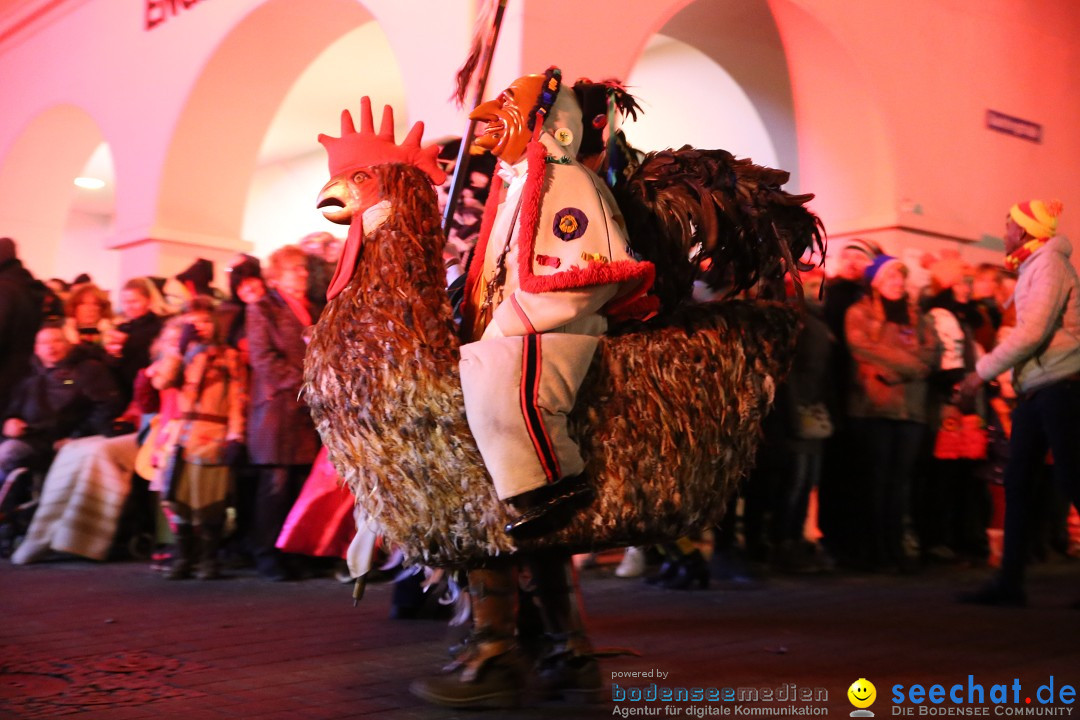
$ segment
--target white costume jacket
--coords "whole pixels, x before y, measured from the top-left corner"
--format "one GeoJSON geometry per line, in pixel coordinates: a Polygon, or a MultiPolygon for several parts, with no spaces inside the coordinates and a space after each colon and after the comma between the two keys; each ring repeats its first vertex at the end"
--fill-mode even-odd
{"type": "Polygon", "coordinates": [[[585,463],[575,442],[569,437],[566,420],[607,323],[607,315],[634,315],[653,280],[653,265],[633,259],[627,243],[624,222],[608,190],[596,175],[574,160],[580,136],[580,113],[566,108],[564,96],[573,94],[561,91],[539,141],[531,142],[525,159],[511,167],[502,165],[499,175],[510,184],[493,217],[487,213],[466,286],[466,339],[477,340],[461,348],[461,376],[469,424],[500,498],[505,499],[582,471],[585,463]]]}

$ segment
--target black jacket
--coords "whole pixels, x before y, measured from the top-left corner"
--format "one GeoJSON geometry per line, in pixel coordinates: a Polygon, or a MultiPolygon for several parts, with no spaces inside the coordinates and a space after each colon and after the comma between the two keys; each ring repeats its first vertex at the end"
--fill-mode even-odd
{"type": "Polygon", "coordinates": [[[150,348],[162,328],[163,320],[151,311],[142,316],[117,325],[116,329],[128,335],[123,345],[120,357],[108,359],[125,405],[130,400],[133,394],[135,378],[139,370],[150,365],[150,348]]]}
{"type": "Polygon", "coordinates": [[[24,268],[18,259],[10,259],[0,265],[0,409],[6,407],[16,386],[30,372],[30,361],[33,354],[36,333],[41,324],[44,299],[48,293],[47,288],[24,268]]]}
{"type": "Polygon", "coordinates": [[[123,409],[121,397],[109,368],[89,352],[79,347],[74,347],[65,359],[52,368],[45,368],[35,356],[32,362],[32,372],[16,388],[4,416],[5,420],[12,417],[21,419],[28,424],[27,433],[19,438],[40,449],[49,449],[56,440],[109,433],[114,420],[123,409]]]}

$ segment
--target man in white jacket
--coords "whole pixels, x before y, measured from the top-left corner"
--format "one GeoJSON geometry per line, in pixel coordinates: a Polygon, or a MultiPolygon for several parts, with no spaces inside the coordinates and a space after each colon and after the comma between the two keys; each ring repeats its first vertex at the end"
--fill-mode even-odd
{"type": "Polygon", "coordinates": [[[1006,501],[1004,548],[1001,568],[997,576],[981,589],[961,596],[962,601],[980,604],[1021,606],[1025,604],[1024,569],[1027,541],[1028,494],[1032,475],[1045,460],[1048,448],[1052,453],[1054,479],[1074,505],[1080,507],[1080,381],[1080,282],[1069,258],[1072,250],[1068,239],[1056,235],[1061,203],[1032,200],[1011,207],[1005,232],[1006,266],[1019,271],[1014,297],[1017,319],[1016,329],[977,363],[976,370],[965,378],[960,389],[966,393],[1010,368],[1019,403],[1013,411],[1008,463],[1004,475],[1006,501]]]}
{"type": "Polygon", "coordinates": [[[653,264],[636,260],[629,250],[624,221],[613,198],[599,177],[576,160],[585,134],[581,108],[571,87],[561,85],[561,71],[551,67],[546,74],[520,77],[495,99],[479,105],[470,116],[487,124],[475,145],[490,150],[500,161],[490,200],[498,203],[503,180],[509,186],[490,223],[484,222],[465,286],[464,335],[469,342],[461,347],[461,382],[469,424],[499,497],[511,505],[517,517],[505,529],[517,539],[533,538],[561,528],[593,497],[583,475],[585,463],[566,421],[610,317],[623,314],[652,285],[653,264]]]}

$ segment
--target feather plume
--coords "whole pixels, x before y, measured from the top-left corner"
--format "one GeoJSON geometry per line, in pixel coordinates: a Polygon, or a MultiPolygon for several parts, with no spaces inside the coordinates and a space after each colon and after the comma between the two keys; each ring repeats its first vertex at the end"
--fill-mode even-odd
{"type": "Polygon", "coordinates": [[[824,256],[825,236],[821,221],[804,206],[814,195],[792,195],[781,189],[790,176],[787,172],[753,164],[749,159],[737,159],[725,150],[701,150],[686,146],[679,149],[649,153],[612,189],[627,221],[631,247],[641,258],[657,265],[657,280],[653,289],[666,313],[689,301],[694,279],[700,278],[729,297],[756,286],[762,297],[783,298],[783,277],[790,273],[801,298],[798,272],[812,267],[799,259],[808,255],[824,256]]]}
{"type": "Polygon", "coordinates": [[[473,76],[487,47],[492,41],[492,34],[493,20],[500,2],[499,0],[482,0],[479,4],[469,51],[462,65],[456,75],[456,85],[453,98],[459,106],[463,105],[466,96],[472,83],[473,76]]]}

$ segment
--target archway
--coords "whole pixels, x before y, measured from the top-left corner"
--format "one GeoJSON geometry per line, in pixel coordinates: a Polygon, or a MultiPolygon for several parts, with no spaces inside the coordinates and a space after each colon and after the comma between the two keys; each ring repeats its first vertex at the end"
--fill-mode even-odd
{"type": "MultiPolygon", "coordinates": [[[[199,245],[199,251],[212,260],[251,246],[241,239],[249,192],[269,130],[291,89],[318,56],[350,31],[374,20],[372,14],[355,0],[312,0],[300,8],[290,0],[270,0],[256,8],[227,35],[208,62],[192,90],[177,125],[164,165],[153,235],[156,240],[199,245]]],[[[346,88],[356,87],[355,75],[367,72],[374,78],[386,75],[386,67],[340,67],[335,77],[326,80],[346,88]]],[[[311,121],[310,140],[314,145],[318,131],[334,131],[338,112],[350,99],[342,96],[330,116],[330,128],[322,115],[311,121]]]]}
{"type": "Polygon", "coordinates": [[[789,188],[799,187],[799,157],[791,85],[784,46],[767,0],[699,0],[689,3],[674,3],[667,9],[670,14],[648,42],[629,77],[645,102],[653,94],[655,109],[647,112],[645,123],[657,122],[648,118],[649,112],[660,115],[658,125],[669,133],[668,144],[679,145],[686,142],[703,147],[723,148],[740,157],[752,157],[757,163],[783,168],[793,174],[789,188]]]}
{"type": "Polygon", "coordinates": [[[796,0],[769,0],[787,55],[798,135],[799,165],[802,191],[816,193],[813,208],[822,218],[831,235],[867,232],[897,223],[897,182],[894,158],[894,137],[888,126],[876,88],[860,68],[856,53],[849,50],[821,20],[796,0]]]}
{"type": "Polygon", "coordinates": [[[0,227],[3,233],[15,239],[24,264],[38,277],[59,276],[69,280],[75,274],[86,271],[106,287],[116,280],[116,260],[108,254],[79,252],[89,248],[95,250],[103,248],[112,223],[112,177],[103,177],[106,186],[96,190],[79,189],[73,182],[89,167],[112,168],[108,148],[98,124],[85,110],[71,105],[58,105],[38,114],[16,140],[0,166],[0,195],[5,201],[0,207],[0,227]],[[93,257],[92,267],[87,266],[86,257],[93,257]],[[93,193],[102,194],[103,198],[94,198],[93,193]]]}
{"type": "Polygon", "coordinates": [[[643,111],[637,121],[628,121],[624,126],[630,144],[643,151],[659,150],[688,144],[700,148],[724,148],[739,157],[749,157],[759,164],[780,167],[775,144],[753,102],[727,71],[698,49],[662,34],[657,34],[652,39],[627,79],[629,90],[636,96],[643,111]]]}
{"type": "Polygon", "coordinates": [[[380,113],[382,105],[389,104],[395,108],[396,132],[400,142],[408,130],[404,84],[386,34],[377,22],[369,21],[344,35],[324,50],[299,76],[280,105],[264,138],[248,194],[243,223],[243,237],[252,243],[254,254],[265,257],[274,249],[315,231],[325,231],[341,236],[345,229],[328,221],[315,209],[314,198],[328,178],[326,153],[317,140],[319,132],[338,136],[340,110],[347,108],[356,116],[362,95],[371,96],[375,114],[380,113]],[[361,82],[338,82],[342,68],[367,68],[379,68],[378,72],[365,75],[361,82]]]}
{"type": "MultiPolygon", "coordinates": [[[[653,36],[662,35],[686,44],[722,68],[746,95],[775,148],[778,166],[790,172],[789,191],[816,193],[811,207],[820,214],[831,234],[871,231],[898,223],[894,137],[876,89],[857,63],[858,53],[846,47],[819,16],[799,0],[674,0],[647,8],[652,20],[642,17],[643,36],[618,38],[616,58],[646,59],[653,36]]],[[[588,69],[601,61],[592,48],[579,48],[574,62],[588,69]]],[[[738,155],[749,155],[752,151],[721,141],[718,145],[738,155]]],[[[679,104],[689,112],[699,112],[692,97],[679,104]]],[[[681,140],[673,133],[672,143],[681,140]]]]}

